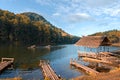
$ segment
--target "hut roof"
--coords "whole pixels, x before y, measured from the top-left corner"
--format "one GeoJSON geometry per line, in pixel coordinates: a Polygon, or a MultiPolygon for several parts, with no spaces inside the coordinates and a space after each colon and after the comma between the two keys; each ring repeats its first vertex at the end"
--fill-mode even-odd
{"type": "Polygon", "coordinates": [[[75,43],[75,45],[80,46],[84,46],[94,48],[96,48],[100,46],[109,46],[110,44],[110,40],[105,36],[84,36],[86,37],[82,37],[79,41],[75,43]]]}

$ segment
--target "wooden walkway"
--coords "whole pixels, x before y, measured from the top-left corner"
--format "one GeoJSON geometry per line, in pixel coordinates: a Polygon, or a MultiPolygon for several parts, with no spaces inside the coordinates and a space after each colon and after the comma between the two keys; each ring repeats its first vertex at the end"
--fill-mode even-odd
{"type": "Polygon", "coordinates": [[[12,63],[13,65],[14,58],[2,58],[2,60],[0,64],[0,73],[7,67],[11,65],[12,63]]]}
{"type": "Polygon", "coordinates": [[[46,79],[55,80],[61,80],[59,78],[51,67],[50,68],[49,61],[44,60],[40,60],[40,64],[39,65],[42,69],[43,74],[45,79],[48,78],[46,79]]]}
{"type": "Polygon", "coordinates": [[[98,72],[90,68],[80,64],[75,61],[76,60],[71,59],[70,61],[70,65],[72,65],[83,70],[87,73],[91,75],[96,75],[100,72],[98,72]]]}

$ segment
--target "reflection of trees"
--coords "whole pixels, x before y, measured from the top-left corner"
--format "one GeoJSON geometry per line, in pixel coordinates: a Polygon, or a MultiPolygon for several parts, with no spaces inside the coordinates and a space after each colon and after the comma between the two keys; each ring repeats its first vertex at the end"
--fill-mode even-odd
{"type": "Polygon", "coordinates": [[[46,48],[37,48],[33,50],[34,49],[29,49],[29,50],[25,47],[10,47],[12,46],[8,47],[4,46],[6,47],[0,47],[0,59],[3,57],[11,57],[15,58],[15,60],[14,64],[16,64],[13,66],[19,68],[24,69],[28,69],[29,67],[29,69],[34,67],[34,68],[38,67],[39,61],[41,57],[42,56],[49,53],[51,51],[53,51],[63,48],[63,46],[59,46],[51,47],[51,49],[50,50],[46,48]]]}
{"type": "Polygon", "coordinates": [[[53,46],[50,48],[50,52],[51,50],[52,52],[63,48],[66,46],[53,46]]]}

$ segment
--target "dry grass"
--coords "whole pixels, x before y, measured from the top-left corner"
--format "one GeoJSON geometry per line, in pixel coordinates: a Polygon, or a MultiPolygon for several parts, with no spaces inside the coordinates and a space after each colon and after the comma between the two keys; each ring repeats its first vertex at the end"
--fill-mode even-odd
{"type": "Polygon", "coordinates": [[[101,73],[96,76],[86,76],[88,75],[79,77],[72,79],[75,80],[120,80],[120,69],[118,69],[113,71],[112,71],[108,73],[101,73]]]}
{"type": "Polygon", "coordinates": [[[1,80],[22,80],[22,78],[18,77],[14,77],[16,78],[12,78],[0,79],[1,80]]]}

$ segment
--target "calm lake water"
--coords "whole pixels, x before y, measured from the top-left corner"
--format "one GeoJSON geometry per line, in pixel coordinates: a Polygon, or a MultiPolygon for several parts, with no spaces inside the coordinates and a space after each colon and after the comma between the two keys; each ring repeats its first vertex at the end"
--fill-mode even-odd
{"type": "MultiPolygon", "coordinates": [[[[59,75],[64,78],[68,79],[79,76],[84,74],[85,73],[81,72],[74,68],[71,68],[70,64],[69,66],[70,58],[76,58],[77,60],[78,56],[77,57],[78,53],[77,52],[78,48],[76,46],[72,45],[57,45],[59,46],[54,46],[49,49],[48,48],[44,48],[40,47],[35,49],[28,49],[25,47],[16,47],[10,46],[8,47],[4,46],[0,47],[0,60],[3,57],[11,57],[15,58],[14,67],[14,69],[12,70],[5,70],[1,75],[0,73],[0,78],[9,78],[18,76],[23,78],[25,80],[43,80],[43,78],[39,65],[38,67],[39,63],[39,60],[42,59],[46,59],[50,61],[50,64],[52,68],[53,68],[57,75],[59,75]]],[[[117,49],[116,47],[112,47],[111,50],[113,50],[117,49]]],[[[81,62],[81,64],[84,64],[85,65],[89,63],[81,62]]]]}

